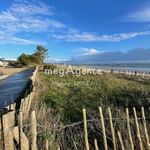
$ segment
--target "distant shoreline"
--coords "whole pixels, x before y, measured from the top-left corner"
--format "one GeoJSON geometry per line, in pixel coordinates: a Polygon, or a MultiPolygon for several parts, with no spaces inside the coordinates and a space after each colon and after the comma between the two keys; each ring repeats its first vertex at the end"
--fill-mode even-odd
{"type": "Polygon", "coordinates": [[[79,65],[72,65],[74,66],[83,67],[92,68],[105,70],[110,71],[112,70],[117,71],[128,71],[132,72],[136,71],[140,73],[145,72],[145,73],[149,73],[150,71],[150,63],[134,63],[136,64],[132,63],[134,64],[100,64],[102,65],[94,64],[89,64],[85,65],[87,64],[83,65],[85,64],[81,65],[83,64],[79,65]]]}

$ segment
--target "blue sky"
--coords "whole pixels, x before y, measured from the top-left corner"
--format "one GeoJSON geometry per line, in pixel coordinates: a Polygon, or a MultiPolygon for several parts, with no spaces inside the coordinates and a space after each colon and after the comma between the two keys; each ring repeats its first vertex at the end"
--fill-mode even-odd
{"type": "Polygon", "coordinates": [[[150,48],[150,4],[149,0],[101,0],[40,0],[0,0],[0,57],[11,59],[16,59],[22,52],[29,54],[33,53],[37,45],[40,44],[49,49],[49,56],[46,60],[56,62],[62,60],[67,60],[73,57],[77,58],[83,56],[98,55],[102,53],[121,51],[125,51],[138,48],[150,48]]]}

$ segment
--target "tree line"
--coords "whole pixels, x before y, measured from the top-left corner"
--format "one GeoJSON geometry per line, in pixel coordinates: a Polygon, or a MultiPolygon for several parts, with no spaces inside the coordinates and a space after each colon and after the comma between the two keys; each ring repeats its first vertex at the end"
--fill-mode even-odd
{"type": "Polygon", "coordinates": [[[36,48],[35,52],[33,54],[29,55],[24,53],[20,55],[17,59],[17,63],[16,61],[15,64],[17,66],[28,66],[34,64],[42,65],[44,62],[44,60],[48,53],[48,49],[47,49],[44,47],[40,45],[39,44],[36,48]]]}

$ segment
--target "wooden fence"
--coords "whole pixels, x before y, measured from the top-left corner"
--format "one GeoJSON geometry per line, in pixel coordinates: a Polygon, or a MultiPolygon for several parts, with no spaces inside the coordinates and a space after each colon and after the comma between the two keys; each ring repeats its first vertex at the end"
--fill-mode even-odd
{"type": "MultiPolygon", "coordinates": [[[[37,144],[37,123],[36,118],[35,111],[32,111],[30,115],[30,129],[30,135],[31,135],[30,139],[28,139],[23,130],[23,114],[21,111],[19,114],[18,121],[18,125],[15,125],[15,112],[16,111],[12,110],[3,115],[1,120],[2,122],[1,139],[1,149],[6,150],[16,150],[17,148],[20,150],[27,150],[31,149],[32,150],[36,150],[38,149],[37,144]]],[[[49,149],[48,140],[46,139],[43,144],[43,149],[47,150],[49,149]]],[[[59,150],[59,148],[57,149],[59,150]]]]}
{"type": "MultiPolygon", "coordinates": [[[[136,108],[133,108],[133,117],[135,124],[136,136],[138,140],[138,145],[136,145],[137,148],[138,146],[140,150],[146,150],[144,149],[150,150],[150,144],[149,137],[146,120],[144,108],[143,106],[141,109],[142,118],[138,118],[136,108]],[[142,125],[144,129],[142,133],[141,132],[141,128],[139,123],[139,119],[141,119],[143,124],[142,125]],[[146,146],[144,148],[144,145],[142,141],[142,136],[140,135],[144,135],[145,139],[146,146]]],[[[112,109],[108,108],[109,120],[110,129],[111,135],[111,140],[113,145],[113,149],[116,150],[118,149],[125,150],[125,146],[124,144],[125,142],[122,137],[121,131],[116,131],[113,124],[113,120],[111,110],[112,109]],[[118,148],[117,143],[117,139],[119,142],[120,148],[118,148]]],[[[105,125],[105,119],[103,115],[102,107],[99,107],[99,112],[100,118],[99,123],[102,129],[103,143],[104,144],[99,147],[98,146],[98,140],[100,139],[94,139],[95,150],[103,149],[102,148],[103,146],[105,150],[108,150],[108,144],[105,125]]],[[[131,125],[129,113],[129,109],[127,107],[126,109],[125,116],[126,116],[125,120],[126,120],[127,129],[128,139],[125,139],[129,141],[129,146],[131,150],[135,150],[135,142],[132,136],[133,134],[131,131],[131,125]]],[[[88,138],[88,132],[86,115],[86,111],[87,110],[83,109],[84,131],[84,137],[85,145],[85,149],[88,150],[90,149],[88,138]]]]}
{"type": "MultiPolygon", "coordinates": [[[[23,130],[23,113],[20,111],[18,119],[19,120],[18,125],[15,125],[15,111],[13,110],[8,112],[2,116],[2,127],[3,129],[1,133],[2,133],[1,139],[2,143],[2,149],[7,150],[15,150],[16,148],[16,144],[19,148],[19,150],[30,150],[28,149],[34,150],[38,150],[38,149],[37,142],[38,144],[37,138],[38,134],[37,131],[37,127],[36,114],[33,110],[30,114],[30,130],[29,128],[30,134],[30,138],[28,139],[23,130]]],[[[149,150],[150,148],[149,134],[148,133],[146,119],[144,109],[142,106],[141,110],[142,118],[143,128],[144,129],[142,133],[141,132],[140,124],[139,123],[139,119],[137,115],[137,112],[135,108],[133,108],[133,118],[135,122],[135,126],[136,134],[138,141],[138,145],[136,145],[136,147],[138,146],[140,150],[149,150]],[[143,134],[146,140],[146,148],[144,145],[142,141],[142,136],[143,134]]],[[[113,122],[114,118],[112,117],[112,113],[110,108],[108,108],[108,117],[110,128],[111,138],[113,150],[119,150],[117,149],[125,150],[125,140],[123,139],[121,131],[116,131],[115,126],[114,128],[113,122]],[[115,141],[119,141],[119,146],[118,148],[118,143],[115,141]]],[[[107,150],[109,149],[107,133],[106,134],[105,119],[103,113],[102,107],[99,107],[99,117],[100,115],[99,124],[101,129],[103,141],[103,143],[98,142],[100,140],[95,138],[93,142],[96,150],[102,149],[107,150]]],[[[127,132],[128,136],[129,146],[131,150],[135,150],[135,142],[133,138],[133,133],[131,132],[131,128],[129,110],[130,109],[126,108],[125,114],[127,129],[126,133],[127,132]]],[[[83,109],[83,118],[84,132],[85,150],[90,150],[90,146],[88,136],[88,123],[86,111],[87,110],[83,109]]],[[[47,140],[46,138],[42,145],[44,150],[50,150],[48,138],[47,140]]],[[[57,149],[58,150],[60,150],[59,145],[57,149]]]]}

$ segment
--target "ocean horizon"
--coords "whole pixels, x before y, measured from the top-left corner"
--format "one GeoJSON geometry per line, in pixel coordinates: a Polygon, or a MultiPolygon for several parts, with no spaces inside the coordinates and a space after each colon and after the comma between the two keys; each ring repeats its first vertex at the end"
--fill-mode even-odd
{"type": "Polygon", "coordinates": [[[124,71],[135,71],[139,72],[143,73],[141,72],[149,73],[150,71],[150,63],[131,63],[129,64],[125,63],[127,64],[121,63],[123,64],[119,63],[121,64],[91,64],[85,65],[92,68],[100,69],[109,70],[124,71]]]}

